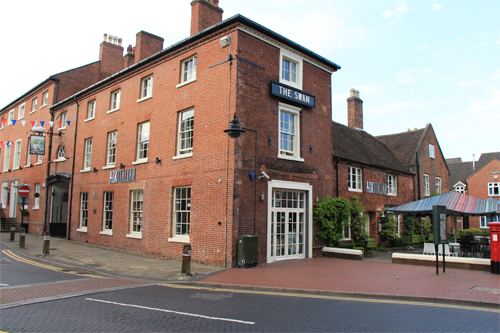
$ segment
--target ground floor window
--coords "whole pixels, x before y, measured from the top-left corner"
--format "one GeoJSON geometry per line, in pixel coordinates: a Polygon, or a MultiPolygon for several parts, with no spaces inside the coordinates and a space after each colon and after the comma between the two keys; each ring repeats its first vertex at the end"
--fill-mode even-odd
{"type": "Polygon", "coordinates": [[[488,223],[493,222],[500,222],[500,216],[498,215],[495,215],[491,216],[481,216],[480,219],[480,228],[489,228],[488,223]]]}
{"type": "Polygon", "coordinates": [[[103,230],[106,234],[112,232],[113,217],[114,201],[114,192],[104,192],[104,202],[103,213],[104,211],[103,217],[104,221],[103,222],[103,230]]]}
{"type": "Polygon", "coordinates": [[[178,187],[174,189],[174,202],[173,215],[174,221],[173,221],[175,233],[174,237],[179,236],[189,236],[190,230],[190,219],[191,197],[191,187],[178,187]]]}
{"type": "Polygon", "coordinates": [[[85,193],[81,193],[81,200],[80,205],[81,203],[80,218],[80,226],[79,230],[82,231],[86,231],[88,222],[88,197],[89,193],[87,192],[85,193]]]}
{"type": "Polygon", "coordinates": [[[143,214],[143,190],[136,190],[131,192],[131,207],[130,230],[131,234],[142,234],[143,214]]]}

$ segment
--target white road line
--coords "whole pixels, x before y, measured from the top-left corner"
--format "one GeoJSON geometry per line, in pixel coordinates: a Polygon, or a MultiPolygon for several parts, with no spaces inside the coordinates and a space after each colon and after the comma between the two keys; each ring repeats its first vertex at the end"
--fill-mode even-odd
{"type": "Polygon", "coordinates": [[[7,284],[1,284],[0,282],[0,286],[10,286],[7,284]]]}
{"type": "Polygon", "coordinates": [[[195,317],[205,318],[208,319],[226,321],[239,323],[253,325],[256,323],[254,322],[246,321],[234,319],[215,317],[204,315],[176,311],[156,308],[149,307],[137,305],[114,302],[90,298],[86,298],[86,300],[104,303],[124,306],[137,308],[151,310],[177,314],[195,317]]]}

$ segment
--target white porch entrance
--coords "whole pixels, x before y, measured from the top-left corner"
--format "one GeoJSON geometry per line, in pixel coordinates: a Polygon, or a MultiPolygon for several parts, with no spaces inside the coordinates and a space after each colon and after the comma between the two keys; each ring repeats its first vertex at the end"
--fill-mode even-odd
{"type": "Polygon", "coordinates": [[[312,195],[312,186],[308,184],[304,183],[277,181],[270,181],[268,191],[268,226],[267,249],[267,262],[290,259],[300,259],[312,257],[312,203],[311,199],[312,195]]]}
{"type": "Polygon", "coordinates": [[[17,201],[17,195],[18,185],[18,181],[16,180],[17,181],[12,181],[11,186],[11,191],[10,204],[9,217],[14,218],[16,217],[17,201]]]}

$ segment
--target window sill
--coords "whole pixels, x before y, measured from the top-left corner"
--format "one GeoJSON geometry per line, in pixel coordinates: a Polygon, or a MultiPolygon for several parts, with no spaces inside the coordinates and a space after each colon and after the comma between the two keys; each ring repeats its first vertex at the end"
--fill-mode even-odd
{"type": "Polygon", "coordinates": [[[18,117],[18,121],[25,118],[24,117],[23,115],[22,117],[18,117]]]}
{"type": "Polygon", "coordinates": [[[304,162],[304,159],[303,158],[299,158],[291,156],[283,155],[278,155],[277,158],[280,159],[289,160],[291,161],[304,162]]]}
{"type": "Polygon", "coordinates": [[[105,166],[102,168],[103,170],[116,168],[116,165],[108,165],[110,166],[105,166]]]}
{"type": "Polygon", "coordinates": [[[176,160],[186,158],[193,157],[193,153],[191,152],[192,153],[185,154],[174,156],[173,155],[173,160],[176,160]]]}
{"type": "Polygon", "coordinates": [[[16,167],[12,169],[13,171],[20,170],[21,170],[21,167],[16,167]]]}
{"type": "Polygon", "coordinates": [[[152,98],[152,94],[151,96],[144,97],[137,100],[137,103],[140,103],[141,102],[152,98]]]}
{"type": "Polygon", "coordinates": [[[143,237],[142,238],[142,233],[132,233],[130,234],[126,234],[126,237],[129,238],[138,239],[142,239],[143,237]]]}
{"type": "Polygon", "coordinates": [[[85,170],[80,170],[80,173],[86,173],[91,171],[91,169],[83,169],[85,170]]]}
{"type": "Polygon", "coordinates": [[[32,164],[27,164],[29,165],[25,165],[24,168],[29,168],[33,166],[32,164]]]}
{"type": "Polygon", "coordinates": [[[348,188],[348,191],[357,192],[358,192],[362,193],[362,189],[358,189],[348,188]]]}
{"type": "Polygon", "coordinates": [[[397,194],[393,194],[389,193],[386,195],[391,196],[397,196],[397,194]]]}
{"type": "Polygon", "coordinates": [[[93,118],[89,118],[84,120],[84,122],[88,122],[94,120],[95,118],[94,116],[93,118]]]}
{"type": "Polygon", "coordinates": [[[67,127],[60,127],[58,130],[58,131],[63,130],[67,129],[65,128],[67,127]]]}
{"type": "Polygon", "coordinates": [[[108,114],[121,110],[118,108],[117,108],[115,109],[114,109],[107,111],[107,115],[108,114]]]}
{"type": "Polygon", "coordinates": [[[45,107],[46,106],[48,105],[46,104],[44,105],[43,105],[39,108],[41,109],[45,107]]]}
{"type": "Polygon", "coordinates": [[[283,84],[295,89],[303,91],[302,90],[302,86],[299,84],[291,81],[287,81],[280,78],[279,81],[279,83],[283,84]]]}
{"type": "Polygon", "coordinates": [[[35,166],[40,165],[44,162],[38,162],[34,164],[35,166]]]}
{"type": "Polygon", "coordinates": [[[113,234],[112,230],[102,230],[104,231],[100,231],[101,236],[102,235],[105,235],[112,236],[113,234]]]}
{"type": "Polygon", "coordinates": [[[177,85],[176,88],[180,88],[181,87],[189,84],[193,82],[196,82],[197,79],[195,78],[193,79],[192,79],[188,81],[183,82],[177,85]]]}
{"type": "Polygon", "coordinates": [[[31,114],[37,111],[35,109],[34,111],[30,111],[29,114],[31,114]]]}
{"type": "Polygon", "coordinates": [[[136,165],[141,164],[148,163],[148,159],[144,159],[146,160],[141,160],[132,162],[132,165],[136,165]]]}
{"type": "Polygon", "coordinates": [[[178,237],[168,238],[168,242],[186,243],[190,243],[190,239],[189,236],[176,236],[178,237]]]}
{"type": "Polygon", "coordinates": [[[57,163],[58,162],[62,162],[66,161],[66,158],[60,158],[56,159],[53,161],[57,163]]]}
{"type": "Polygon", "coordinates": [[[87,233],[87,227],[81,227],[83,228],[79,228],[78,227],[77,232],[83,232],[87,233]]]}
{"type": "Polygon", "coordinates": [[[32,207],[32,210],[39,210],[39,207],[32,207]]]}

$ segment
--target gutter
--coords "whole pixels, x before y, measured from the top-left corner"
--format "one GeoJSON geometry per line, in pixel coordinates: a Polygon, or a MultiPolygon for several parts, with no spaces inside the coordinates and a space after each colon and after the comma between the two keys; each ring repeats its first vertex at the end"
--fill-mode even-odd
{"type": "Polygon", "coordinates": [[[338,165],[340,161],[340,157],[337,156],[336,165],[335,163],[336,175],[336,196],[338,199],[339,195],[339,174],[338,165]]]}
{"type": "Polygon", "coordinates": [[[416,159],[417,175],[418,193],[418,199],[416,200],[420,200],[421,198],[420,178],[420,172],[419,168],[420,168],[419,162],[418,151],[416,151],[416,159]]]}
{"type": "Polygon", "coordinates": [[[76,94],[74,97],[74,101],[77,105],[75,122],[75,127],[73,149],[73,159],[72,164],[71,179],[70,194],[69,209],[69,213],[67,229],[67,234],[66,239],[70,241],[70,232],[71,228],[72,212],[73,192],[75,163],[76,146],[77,136],[78,126],[78,122],[79,104],[76,99],[76,94]]]}

